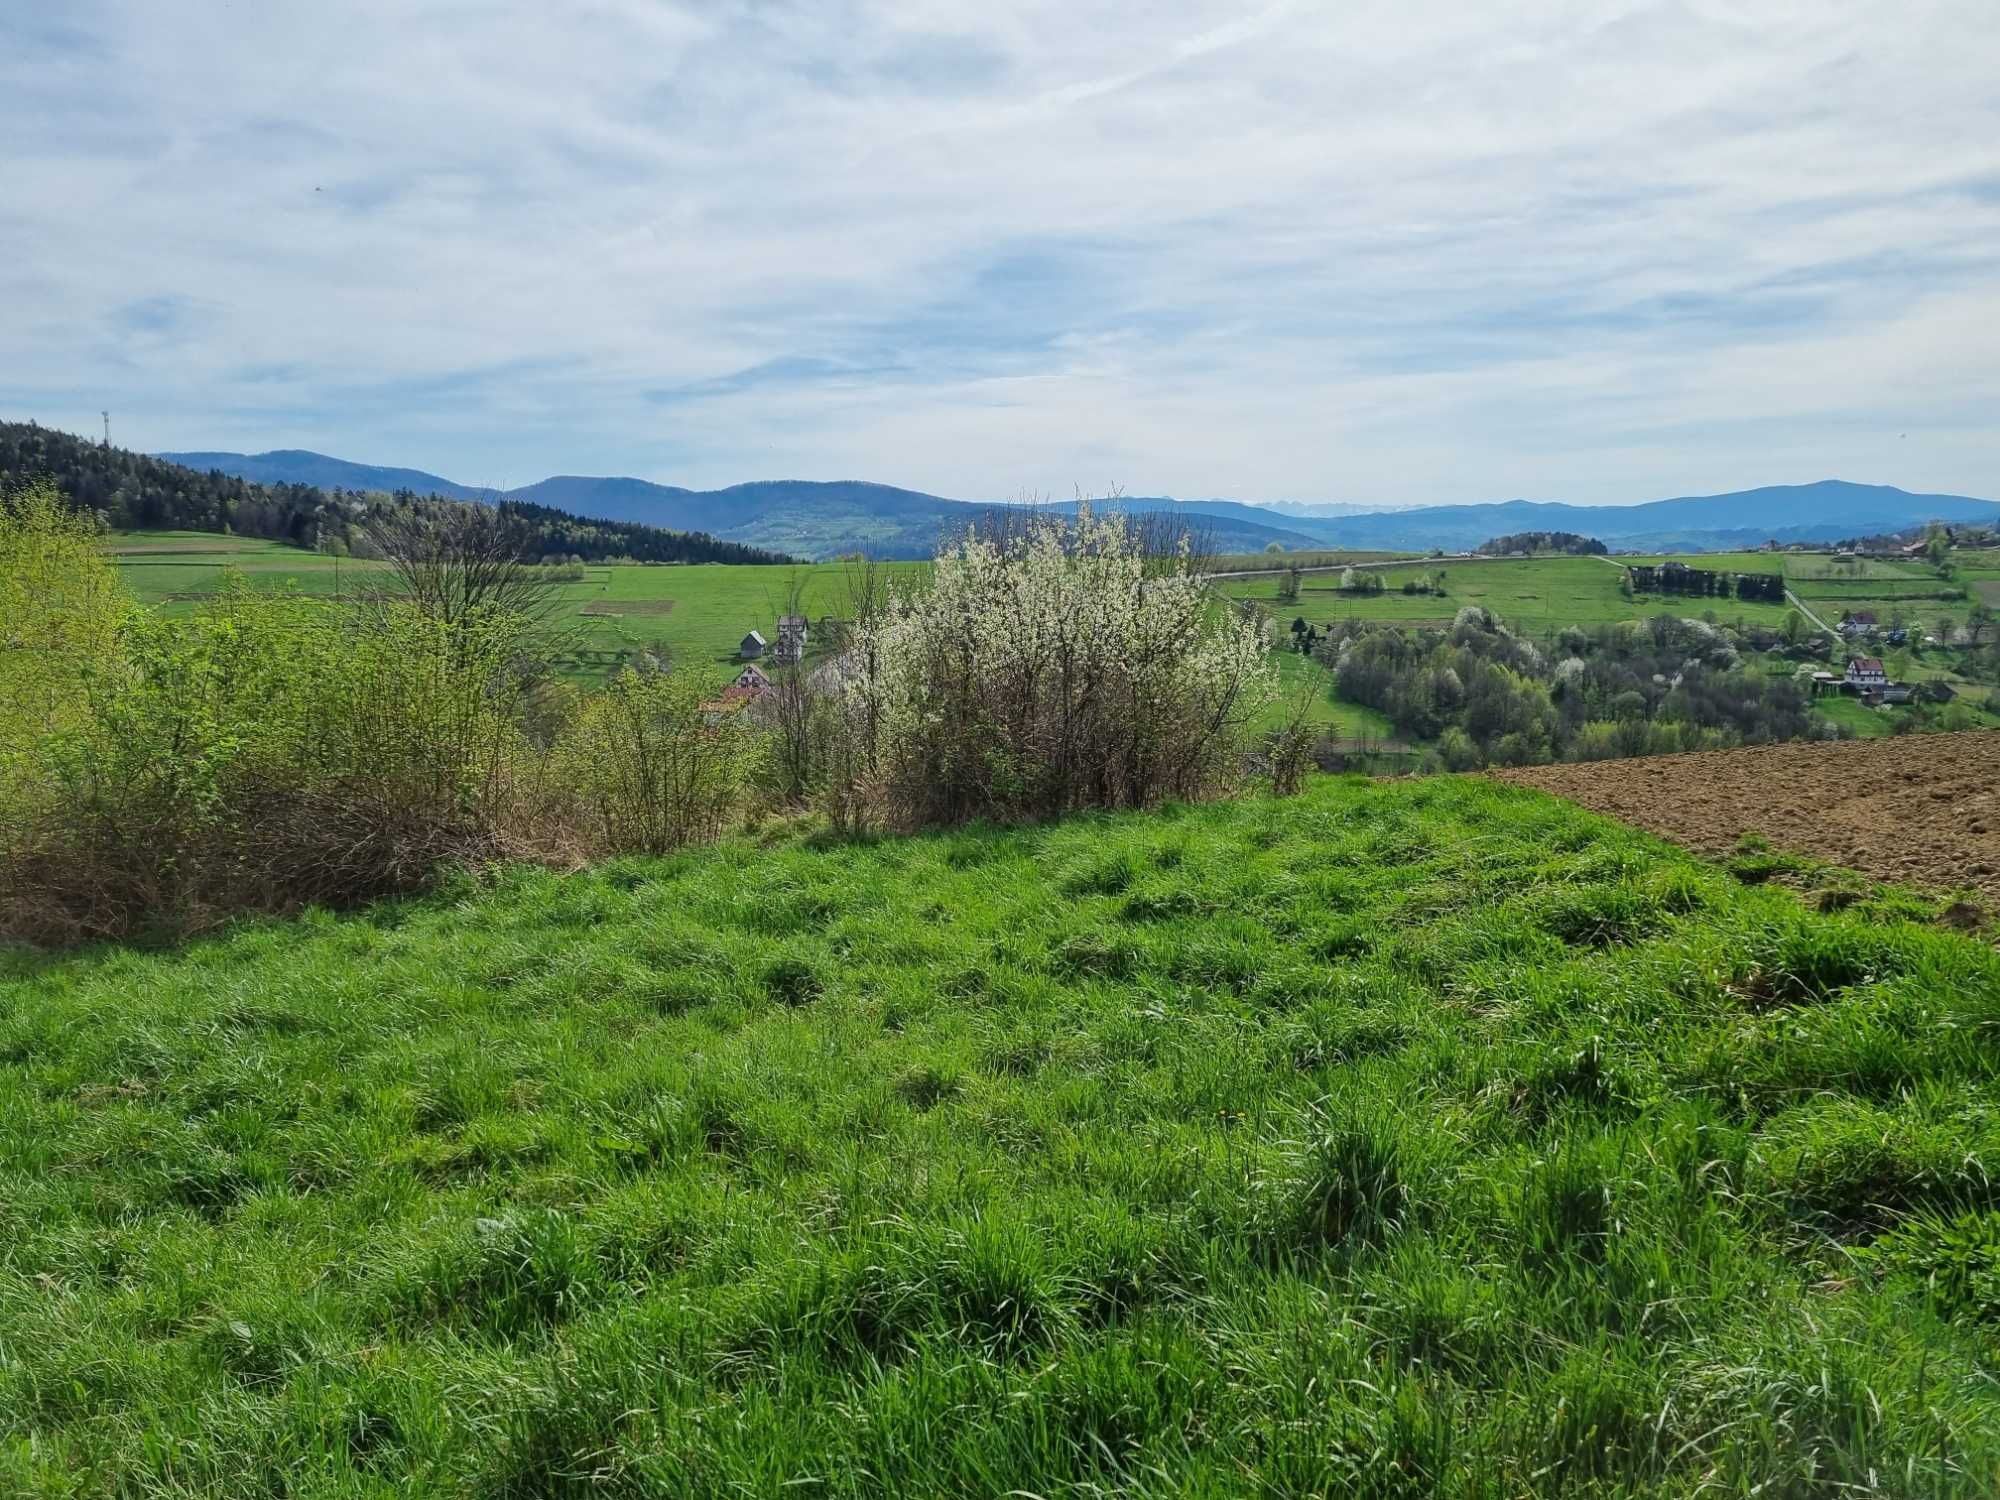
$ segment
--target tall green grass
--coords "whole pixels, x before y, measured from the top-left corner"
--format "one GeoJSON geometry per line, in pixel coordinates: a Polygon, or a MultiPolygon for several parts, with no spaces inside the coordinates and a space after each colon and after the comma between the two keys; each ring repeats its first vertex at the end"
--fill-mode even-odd
{"type": "Polygon", "coordinates": [[[1821,915],[1558,802],[1473,780],[1320,783],[1301,797],[872,843],[744,842],[567,877],[525,867],[359,915],[247,924],[168,954],[108,948],[0,963],[0,1489],[50,1495],[1990,1495],[2000,1486],[2000,1393],[1990,1277],[2000,1144],[2000,961],[1988,946],[1927,927],[1907,896],[1821,915]]]}

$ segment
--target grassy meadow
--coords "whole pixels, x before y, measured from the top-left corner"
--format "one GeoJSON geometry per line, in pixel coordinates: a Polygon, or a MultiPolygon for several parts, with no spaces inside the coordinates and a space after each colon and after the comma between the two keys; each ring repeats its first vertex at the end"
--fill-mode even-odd
{"type": "Polygon", "coordinates": [[[1548,557],[1520,559],[1441,559],[1379,569],[1385,591],[1367,595],[1342,593],[1337,572],[1304,575],[1296,604],[1279,603],[1280,579],[1274,577],[1222,582],[1219,586],[1230,596],[1262,601],[1284,624],[1297,614],[1316,624],[1355,619],[1408,624],[1447,624],[1464,605],[1479,605],[1501,616],[1519,633],[1539,638],[1571,625],[1587,628],[1657,613],[1697,614],[1712,608],[1721,620],[1781,624],[1786,607],[1757,601],[1684,599],[1675,597],[1626,598],[1619,590],[1623,569],[1598,557],[1548,557]],[[1441,574],[1446,592],[1443,596],[1401,593],[1404,582],[1441,574]]]}
{"type": "Polygon", "coordinates": [[[1555,1495],[1991,1495],[2000,1484],[1998,955],[1930,924],[1935,903],[1881,891],[1827,915],[1563,803],[1472,778],[1395,783],[1324,779],[1305,796],[884,842],[819,845],[786,834],[571,876],[521,868],[352,916],[250,924],[174,951],[0,956],[0,1486],[18,1495],[1555,1495]]]}
{"type": "MultiPolygon", "coordinates": [[[[555,586],[556,622],[576,643],[572,665],[582,675],[600,675],[641,650],[662,654],[683,665],[712,665],[718,677],[727,674],[743,635],[753,627],[772,641],[789,582],[796,576],[804,585],[804,609],[810,619],[844,613],[846,584],[839,564],[801,565],[797,568],[706,564],[686,565],[586,564],[582,581],[555,586]]],[[[219,585],[225,567],[240,571],[256,586],[324,594],[371,585],[383,575],[381,564],[334,558],[277,543],[199,533],[128,533],[114,539],[113,550],[123,579],[141,602],[161,605],[170,612],[191,610],[219,585]]],[[[927,563],[886,563],[878,565],[891,581],[920,576],[927,563]]]]}

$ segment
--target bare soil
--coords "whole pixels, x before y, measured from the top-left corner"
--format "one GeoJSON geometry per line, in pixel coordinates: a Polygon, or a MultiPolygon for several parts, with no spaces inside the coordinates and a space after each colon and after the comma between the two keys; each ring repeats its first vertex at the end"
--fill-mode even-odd
{"type": "Polygon", "coordinates": [[[1842,866],[1884,880],[1942,893],[1975,890],[1988,913],[2000,911],[2000,730],[1814,744],[1788,744],[1679,755],[1528,768],[1494,773],[1497,779],[1542,789],[1710,854],[1727,853],[1746,832],[1761,835],[1776,849],[1842,866]]]}
{"type": "Polygon", "coordinates": [[[623,599],[595,601],[582,607],[578,612],[581,616],[600,617],[620,617],[629,615],[650,616],[662,616],[672,612],[675,606],[674,599],[623,599]]]}

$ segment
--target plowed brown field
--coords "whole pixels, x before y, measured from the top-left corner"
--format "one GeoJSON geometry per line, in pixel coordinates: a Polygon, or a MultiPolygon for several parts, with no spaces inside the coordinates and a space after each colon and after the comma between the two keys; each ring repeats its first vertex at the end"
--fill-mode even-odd
{"type": "Polygon", "coordinates": [[[1493,773],[1498,779],[1542,789],[1710,854],[1725,853],[1746,833],[1758,833],[1777,849],[1830,862],[1885,880],[1941,892],[1977,889],[1989,913],[2000,908],[2000,730],[1813,744],[1790,744],[1658,757],[1538,767],[1493,773]]]}

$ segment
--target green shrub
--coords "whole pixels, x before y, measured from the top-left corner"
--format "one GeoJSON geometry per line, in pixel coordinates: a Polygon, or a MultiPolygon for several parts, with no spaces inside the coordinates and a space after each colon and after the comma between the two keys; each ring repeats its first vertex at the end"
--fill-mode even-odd
{"type": "Polygon", "coordinates": [[[574,807],[574,818],[594,852],[666,853],[690,843],[708,841],[734,821],[761,764],[760,736],[740,711],[707,706],[703,686],[692,674],[623,672],[598,693],[585,700],[554,751],[555,777],[574,807]]]}
{"type": "Polygon", "coordinates": [[[517,712],[526,684],[513,668],[519,636],[515,621],[489,616],[449,627],[397,604],[364,609],[253,591],[237,579],[188,620],[135,611],[125,617],[113,663],[84,682],[81,711],[35,746],[26,761],[44,795],[7,829],[7,886],[0,930],[53,939],[185,933],[244,910],[287,911],[314,904],[343,904],[424,885],[443,860],[489,858],[515,849],[516,814],[526,795],[517,712]]]}
{"type": "Polygon", "coordinates": [[[257,591],[235,576],[187,619],[136,609],[124,598],[88,524],[36,490],[0,501],[0,887],[0,936],[43,942],[187,935],[238,914],[345,905],[427,886],[444,867],[518,856],[571,863],[588,854],[659,853],[713,837],[738,818],[764,739],[742,714],[714,711],[690,677],[629,673],[587,696],[554,687],[535,665],[541,637],[530,615],[461,597],[451,610],[395,600],[342,601],[257,591]]]}

